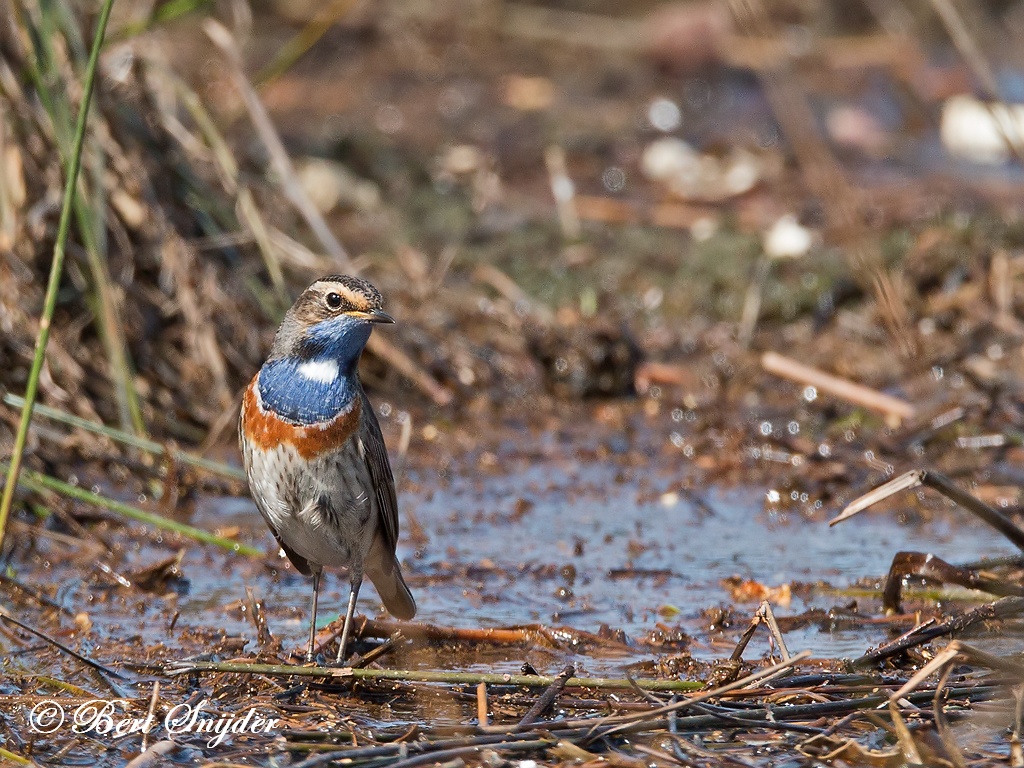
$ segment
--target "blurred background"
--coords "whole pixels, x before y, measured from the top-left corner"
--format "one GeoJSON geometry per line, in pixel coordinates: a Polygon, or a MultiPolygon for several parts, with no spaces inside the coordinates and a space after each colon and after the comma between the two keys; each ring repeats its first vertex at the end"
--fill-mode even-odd
{"type": "MultiPolygon", "coordinates": [[[[823,523],[864,490],[909,468],[941,469],[1008,514],[1019,511],[1024,410],[1021,193],[1024,188],[1024,3],[968,0],[760,0],[652,2],[454,0],[450,2],[118,0],[105,44],[72,231],[41,388],[26,464],[39,483],[21,493],[4,556],[36,582],[82,579],[56,599],[77,605],[84,593],[104,596],[92,617],[117,629],[126,614],[151,620],[146,645],[244,647],[252,638],[245,587],[266,595],[269,626],[294,645],[302,639],[307,584],[279,560],[238,476],[236,429],[239,395],[266,355],[281,316],[302,289],[321,274],[359,273],[380,288],[398,325],[376,332],[360,366],[397,468],[403,511],[402,550],[424,619],[444,624],[571,623],[595,636],[541,656],[551,666],[567,652],[599,672],[661,653],[707,658],[730,646],[759,599],[772,599],[804,642],[829,657],[859,654],[883,632],[864,617],[883,614],[881,581],[895,552],[906,547],[966,560],[1002,551],[1003,540],[935,496],[905,493],[836,534],[823,523]],[[265,550],[263,560],[216,556],[175,535],[129,525],[46,482],[50,477],[265,550]],[[867,400],[826,392],[797,362],[869,389],[867,400]],[[206,456],[216,467],[157,456],[129,436],[206,456]],[[48,532],[102,544],[100,557],[48,532]],[[103,435],[83,431],[70,416],[109,427],[103,435]],[[619,644],[604,658],[596,637],[619,644]]],[[[8,458],[26,383],[57,226],[63,174],[97,2],[0,0],[0,459],[8,458]]],[[[940,611],[965,595],[921,592],[893,629],[913,627],[915,610],[940,611]]],[[[518,669],[521,653],[447,658],[454,668],[480,663],[518,669]]],[[[344,599],[333,578],[322,602],[325,616],[344,599]]],[[[1021,590],[1014,563],[1003,563],[1009,589],[1021,590]]],[[[368,589],[359,609],[378,609],[368,589]]]]}
{"type": "MultiPolygon", "coordinates": [[[[867,489],[911,469],[939,470],[1009,517],[1020,513],[1024,435],[1021,274],[1024,270],[1024,3],[998,0],[420,1],[119,0],[104,44],[68,248],[24,471],[0,561],[0,597],[28,623],[109,662],[255,653],[275,663],[304,641],[308,585],[278,554],[246,493],[236,441],[240,394],[262,362],[283,314],[306,285],[325,273],[359,273],[380,288],[398,325],[376,332],[360,365],[395,465],[403,525],[399,551],[425,622],[444,628],[517,628],[507,643],[430,628],[391,647],[387,667],[558,673],[570,659],[579,673],[710,679],[763,599],[772,602],[791,647],[812,647],[824,671],[920,624],[1023,589],[1020,558],[984,560],[1008,549],[1003,538],[930,490],[904,490],[838,530],[824,523],[867,489]]],[[[0,463],[5,473],[35,345],[97,2],[0,0],[0,463]]],[[[473,695],[395,697],[388,687],[350,711],[310,695],[318,719],[373,739],[381,726],[471,721],[473,695]]],[[[0,622],[0,650],[29,684],[4,687],[4,694],[40,694],[37,674],[84,683],[70,658],[0,622]]],[[[956,733],[977,755],[1004,758],[1013,702],[991,711],[998,727],[956,733]]],[[[321,596],[324,621],[344,605],[344,580],[331,577],[321,596]]],[[[1020,628],[982,638],[992,652],[1019,652],[1020,628]]],[[[359,651],[394,625],[360,624],[359,651]]],[[[358,611],[373,616],[381,607],[366,587],[358,611]]],[[[869,738],[889,739],[881,726],[862,725],[869,738]]]]}
{"type": "MultiPolygon", "coordinates": [[[[118,2],[107,43],[76,226],[89,230],[74,237],[42,399],[109,424],[212,447],[230,443],[238,394],[261,360],[281,314],[300,289],[322,273],[359,271],[379,285],[402,324],[367,356],[364,378],[411,408],[459,402],[482,410],[547,397],[619,396],[664,383],[700,400],[721,391],[717,381],[743,350],[803,345],[835,372],[888,387],[898,381],[891,367],[916,358],[993,299],[986,275],[996,268],[1015,280],[1019,225],[1020,153],[1024,90],[1019,58],[1024,10],[1018,3],[898,2],[456,3],[170,3],[118,2]],[[968,282],[979,295],[972,303],[957,291],[968,282]],[[900,354],[878,358],[879,343],[900,354]]],[[[91,17],[89,4],[5,5],[0,245],[3,249],[3,387],[22,391],[59,200],[61,147],[67,144],[91,17]]]]}

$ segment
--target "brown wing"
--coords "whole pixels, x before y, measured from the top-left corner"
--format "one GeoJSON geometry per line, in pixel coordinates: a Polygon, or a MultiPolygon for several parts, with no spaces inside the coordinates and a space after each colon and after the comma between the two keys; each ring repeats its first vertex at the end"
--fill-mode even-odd
{"type": "Polygon", "coordinates": [[[381,531],[391,553],[395,552],[399,534],[399,525],[397,501],[394,480],[387,451],[379,425],[372,406],[365,394],[362,393],[362,413],[363,417],[361,435],[364,447],[364,459],[372,480],[380,514],[381,531]]]}

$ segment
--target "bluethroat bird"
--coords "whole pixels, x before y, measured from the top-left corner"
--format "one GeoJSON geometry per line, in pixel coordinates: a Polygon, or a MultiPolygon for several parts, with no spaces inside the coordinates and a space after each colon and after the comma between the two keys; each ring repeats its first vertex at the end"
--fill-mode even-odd
{"type": "Polygon", "coordinates": [[[348,568],[350,592],[337,660],[342,661],[351,629],[356,602],[364,575],[369,577],[388,611],[398,619],[411,619],[416,611],[415,601],[404,581],[396,554],[399,524],[394,481],[380,427],[358,377],[357,364],[374,324],[395,322],[382,308],[382,294],[368,282],[354,277],[333,275],[316,280],[302,293],[281,322],[270,355],[244,392],[240,421],[240,440],[247,480],[255,503],[286,555],[300,573],[313,577],[311,620],[307,660],[313,656],[319,586],[324,566],[348,568]]]}

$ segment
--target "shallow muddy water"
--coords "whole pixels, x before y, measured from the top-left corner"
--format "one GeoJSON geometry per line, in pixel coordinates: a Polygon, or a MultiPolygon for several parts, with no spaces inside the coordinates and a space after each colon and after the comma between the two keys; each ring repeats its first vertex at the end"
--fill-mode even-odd
{"type": "MultiPolygon", "coordinates": [[[[770,596],[791,652],[809,649],[825,669],[837,669],[834,659],[856,657],[911,627],[914,615],[886,624],[877,594],[894,554],[901,550],[928,551],[955,563],[1007,554],[1011,546],[966,513],[929,496],[923,505],[908,494],[888,511],[870,510],[834,529],[826,522],[839,510],[762,486],[700,487],[674,450],[658,450],[656,430],[626,430],[585,423],[575,434],[537,435],[524,428],[513,442],[505,432],[486,449],[454,450],[454,428],[445,449],[413,450],[399,484],[403,529],[399,554],[419,605],[418,622],[468,629],[539,625],[549,629],[526,642],[490,643],[412,640],[397,645],[379,662],[388,669],[517,673],[528,663],[541,674],[556,674],[571,662],[580,676],[713,678],[714,672],[702,663],[727,659],[758,605],[759,596],[736,595],[730,579],[791,589],[790,598],[770,596]],[[814,610],[813,621],[785,620],[814,610]]],[[[268,628],[283,645],[259,659],[287,661],[287,652],[305,647],[310,583],[272,555],[272,539],[249,498],[199,497],[187,522],[230,534],[269,553],[266,558],[240,556],[132,527],[96,525],[94,534],[114,544],[115,553],[101,561],[129,580],[183,546],[182,579],[147,590],[121,585],[94,553],[39,534],[18,562],[18,579],[43,589],[72,614],[86,613],[92,628],[83,633],[74,628],[82,619],[51,612],[47,629],[93,659],[129,673],[132,696],[144,702],[151,679],[144,664],[195,657],[220,661],[255,658],[261,648],[247,609],[247,587],[261,603],[268,628]]],[[[329,711],[344,713],[345,726],[392,732],[428,723],[432,728],[462,727],[476,716],[476,698],[471,688],[409,685],[350,691],[329,685],[309,689],[305,702],[331,701],[329,711]]],[[[41,664],[49,675],[93,690],[97,681],[75,661],[45,645],[12,648],[5,671],[11,681],[36,675],[41,664]]],[[[958,739],[978,750],[1001,750],[1002,704],[958,724],[958,739]]],[[[288,712],[281,680],[247,683],[230,675],[200,679],[225,692],[230,708],[249,700],[252,689],[274,692],[273,706],[288,712]]],[[[321,595],[320,626],[336,619],[347,598],[347,583],[341,574],[330,574],[321,595]]],[[[1020,629],[970,638],[973,644],[1005,655],[1022,650],[1020,629]]],[[[940,605],[942,612],[965,611],[988,596],[949,590],[954,606],[940,605]]],[[[755,662],[770,649],[765,631],[759,629],[743,657],[755,662]]],[[[361,615],[376,616],[380,603],[368,583],[358,604],[361,615]]],[[[303,729],[316,727],[317,719],[300,704],[291,723],[303,729]]],[[[908,596],[907,610],[935,611],[934,592],[926,600],[908,596]]],[[[166,682],[175,697],[197,682],[178,676],[166,682]]],[[[779,476],[756,466],[741,471],[744,478],[779,476]]],[[[0,693],[20,694],[21,689],[9,682],[0,693]]]]}
{"type": "MultiPolygon", "coordinates": [[[[737,602],[724,580],[734,576],[772,586],[794,585],[792,600],[772,601],[779,617],[811,609],[842,609],[858,599],[863,614],[880,616],[878,599],[839,591],[867,577],[880,585],[894,554],[901,550],[927,551],[956,563],[1009,552],[1001,537],[958,509],[900,523],[892,513],[870,511],[833,529],[826,524],[835,511],[824,506],[810,517],[780,513],[759,488],[709,489],[685,497],[660,488],[680,487],[662,475],[622,468],[616,462],[564,461],[460,477],[424,471],[411,474],[399,502],[414,513],[425,535],[414,545],[406,522],[399,551],[419,606],[418,620],[451,627],[493,627],[533,624],[595,632],[606,626],[637,642],[635,653],[565,654],[555,660],[575,662],[591,674],[620,674],[622,666],[660,653],[644,640],[659,627],[680,630],[694,637],[688,648],[697,658],[720,658],[745,626],[758,601],[737,602]],[[722,632],[711,632],[705,610],[734,606],[733,625],[722,632]]],[[[229,634],[254,635],[242,612],[229,606],[244,598],[247,584],[263,599],[271,630],[293,648],[304,642],[309,582],[293,572],[273,578],[264,566],[236,560],[225,575],[200,563],[193,549],[183,565],[191,590],[179,600],[177,629],[215,625],[229,634]]],[[[813,624],[786,633],[791,650],[810,649],[817,657],[855,657],[888,638],[886,627],[871,626],[843,627],[841,621],[825,629],[813,624]]],[[[241,526],[246,540],[270,545],[261,520],[247,499],[209,499],[200,505],[193,522],[208,527],[241,526]]],[[[345,604],[347,583],[338,575],[327,578],[321,598],[320,624],[333,619],[345,604]]],[[[486,664],[495,672],[517,669],[528,653],[509,649],[504,670],[501,658],[488,658],[486,664]]],[[[371,586],[365,586],[358,610],[372,616],[379,605],[371,586]]],[[[748,653],[761,654],[768,646],[757,640],[748,653]]]]}

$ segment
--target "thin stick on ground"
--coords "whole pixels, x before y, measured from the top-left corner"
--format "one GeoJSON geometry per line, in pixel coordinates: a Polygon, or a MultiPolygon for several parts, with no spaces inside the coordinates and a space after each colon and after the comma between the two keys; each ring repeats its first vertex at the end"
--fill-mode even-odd
{"type": "MultiPolygon", "coordinates": [[[[693,705],[722,695],[731,691],[740,689],[767,678],[775,676],[780,672],[788,669],[810,657],[810,651],[802,651],[783,662],[761,670],[727,684],[651,711],[609,717],[604,720],[619,722],[626,724],[644,720],[679,711],[693,705]]],[[[610,735],[614,730],[603,734],[610,735]]]]}
{"type": "Polygon", "coordinates": [[[479,727],[486,727],[489,721],[488,716],[487,683],[481,681],[476,688],[477,718],[479,727]]]}
{"type": "MultiPolygon", "coordinates": [[[[222,672],[257,675],[306,677],[335,680],[388,680],[418,682],[430,682],[467,685],[487,684],[532,687],[548,687],[558,679],[551,676],[417,670],[363,669],[241,663],[231,662],[171,661],[164,666],[165,672],[171,675],[205,672],[222,672]]],[[[600,678],[571,678],[566,681],[566,687],[629,690],[635,684],[647,690],[684,691],[699,689],[704,685],[697,681],[679,680],[600,678]]]]}
{"type": "Polygon", "coordinates": [[[0,747],[0,757],[15,764],[33,766],[38,765],[33,760],[21,756],[0,747]]]}
{"type": "Polygon", "coordinates": [[[950,726],[943,702],[943,692],[953,671],[955,665],[951,662],[944,667],[936,687],[932,702],[932,708],[935,726],[946,753],[956,768],[966,768],[966,763],[950,726]]]}
{"type": "Polygon", "coordinates": [[[264,648],[273,640],[273,636],[268,626],[266,616],[263,610],[263,603],[257,598],[253,588],[247,585],[245,586],[246,595],[247,615],[257,633],[257,643],[260,649],[264,648]]]}
{"type": "Polygon", "coordinates": [[[768,279],[771,268],[771,261],[767,256],[762,255],[755,266],[753,275],[746,290],[737,335],[738,342],[745,349],[749,348],[754,335],[760,314],[763,297],[764,287],[768,279]]]}
{"type": "Polygon", "coordinates": [[[729,660],[735,662],[741,661],[742,655],[758,626],[764,623],[778,648],[783,661],[788,660],[790,655],[782,634],[770,605],[767,601],[762,601],[754,615],[749,625],[742,635],[729,660]]]}
{"type": "Polygon", "coordinates": [[[401,631],[395,631],[388,639],[365,654],[354,659],[350,665],[354,668],[360,668],[365,667],[381,658],[392,650],[398,642],[402,641],[404,637],[401,631]]]}
{"type": "Polygon", "coordinates": [[[986,523],[1001,533],[1020,549],[1024,551],[1024,531],[1004,514],[959,487],[948,478],[940,473],[928,470],[912,470],[891,480],[850,503],[837,517],[830,521],[830,526],[843,522],[868,507],[900,491],[912,489],[924,485],[934,489],[974,514],[986,523]]]}
{"type": "Polygon", "coordinates": [[[910,403],[868,387],[837,377],[774,352],[765,352],[761,359],[762,368],[769,373],[803,384],[812,386],[821,391],[833,395],[853,404],[879,412],[888,417],[901,420],[908,420],[916,416],[916,408],[910,403]]]}
{"type": "MultiPolygon", "coordinates": [[[[155,712],[159,697],[160,685],[159,681],[154,681],[153,690],[147,715],[147,720],[151,720],[155,712]]],[[[149,732],[147,729],[143,734],[141,745],[141,752],[146,754],[149,736],[149,732]]]]}
{"type": "Polygon", "coordinates": [[[891,694],[890,703],[897,702],[911,692],[917,690],[924,681],[933,674],[944,668],[960,654],[960,645],[958,641],[953,641],[937,654],[923,667],[919,670],[902,686],[891,694]]]}
{"type": "Polygon", "coordinates": [[[563,147],[556,145],[551,145],[545,151],[545,161],[552,193],[556,203],[556,207],[564,240],[571,242],[578,240],[581,235],[581,226],[574,202],[575,194],[575,187],[568,174],[565,153],[563,147]]]}
{"type": "Polygon", "coordinates": [[[165,764],[170,761],[166,760],[166,756],[178,749],[179,745],[174,741],[169,739],[165,739],[155,743],[147,749],[144,749],[141,753],[126,764],[125,768],[144,768],[154,763],[161,764],[165,764]]]}
{"type": "Polygon", "coordinates": [[[73,658],[97,671],[116,679],[126,680],[125,676],[79,653],[39,630],[26,624],[0,608],[0,618],[41,639],[73,658]]]}
{"type": "Polygon", "coordinates": [[[511,302],[519,306],[529,307],[529,313],[542,323],[549,324],[555,322],[555,314],[545,303],[532,297],[507,274],[491,264],[479,264],[474,269],[472,275],[473,279],[487,284],[511,302]]]}
{"type": "Polygon", "coordinates": [[[912,733],[900,713],[898,706],[895,701],[889,701],[888,708],[892,723],[905,763],[909,765],[924,765],[918,748],[912,733]]]}
{"type": "Polygon", "coordinates": [[[25,400],[6,477],[6,481],[0,505],[0,547],[2,547],[7,522],[13,502],[14,490],[17,485],[43,364],[64,263],[74,199],[76,195],[87,121],[95,83],[98,59],[114,0],[105,0],[100,11],[93,43],[85,73],[82,96],[67,173],[57,234],[34,354],[25,393],[25,400]]]}
{"type": "MultiPolygon", "coordinates": [[[[387,638],[400,629],[409,639],[429,641],[479,643],[498,645],[546,644],[552,647],[561,647],[553,638],[555,631],[542,625],[504,628],[454,627],[407,621],[401,622],[360,617],[355,636],[362,638],[387,638]]],[[[627,650],[628,646],[610,639],[568,627],[557,627],[557,633],[571,637],[577,643],[591,643],[606,648],[627,650]]],[[[314,652],[323,652],[324,648],[340,636],[343,621],[334,622],[318,634],[314,652]]]]}
{"type": "Polygon", "coordinates": [[[65,606],[54,601],[37,589],[3,573],[0,573],[0,584],[5,584],[28,596],[43,606],[57,611],[68,617],[73,617],[74,613],[65,606]]]}
{"type": "Polygon", "coordinates": [[[1024,748],[1021,741],[1021,725],[1024,720],[1024,687],[1018,685],[1013,688],[1014,696],[1016,701],[1014,723],[1010,739],[1010,763],[1013,768],[1020,768],[1024,767],[1024,748]]]}
{"type": "Polygon", "coordinates": [[[869,666],[942,636],[962,632],[978,623],[1009,618],[1024,614],[1024,597],[1006,597],[978,608],[967,613],[937,624],[930,621],[892,642],[867,653],[853,662],[855,667],[869,666]]]}
{"type": "Polygon", "coordinates": [[[540,719],[552,706],[565,687],[568,681],[575,676],[575,667],[571,664],[564,668],[557,678],[553,681],[521,719],[518,725],[523,726],[528,725],[540,719]]]}

